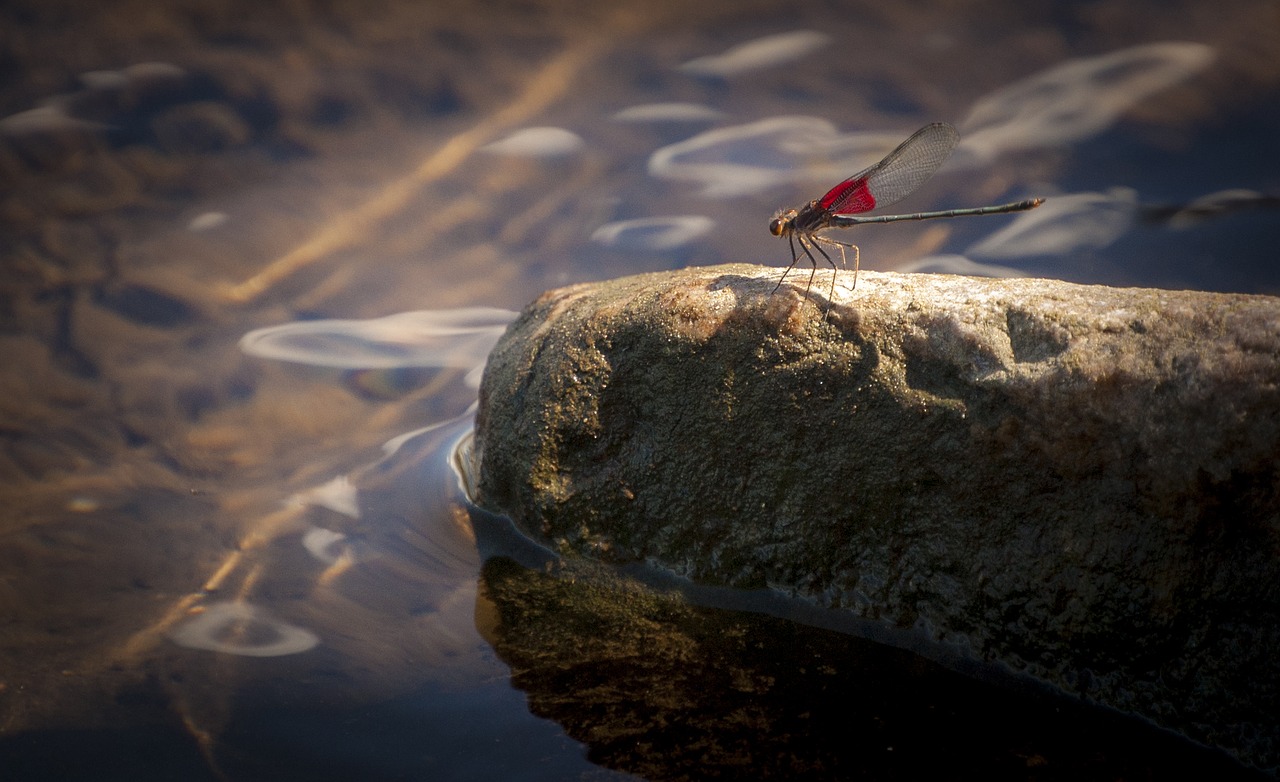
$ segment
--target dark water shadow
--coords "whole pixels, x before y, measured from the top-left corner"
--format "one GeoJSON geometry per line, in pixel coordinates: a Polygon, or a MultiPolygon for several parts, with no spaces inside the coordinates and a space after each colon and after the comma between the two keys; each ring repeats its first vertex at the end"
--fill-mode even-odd
{"type": "Polygon", "coordinates": [[[529,718],[520,693],[504,686],[493,686],[478,692],[463,692],[431,686],[401,697],[361,707],[296,707],[275,698],[256,703],[251,697],[241,705],[224,734],[216,762],[227,778],[237,780],[386,780],[431,779],[466,780],[611,780],[621,776],[588,764],[577,745],[552,723],[529,718]]]}
{"type": "Polygon", "coordinates": [[[557,560],[550,551],[524,537],[506,520],[473,510],[479,546],[486,554],[481,595],[493,603],[499,620],[487,638],[513,672],[512,683],[527,694],[532,712],[560,723],[567,734],[587,744],[592,762],[647,779],[1020,779],[1033,780],[1208,778],[1242,780],[1262,778],[1225,755],[1139,721],[1044,688],[982,681],[904,649],[775,615],[707,605],[727,598],[678,588],[595,563],[557,560]]]}
{"type": "Polygon", "coordinates": [[[195,741],[179,724],[98,730],[80,729],[34,731],[0,740],[0,757],[3,761],[3,778],[15,782],[27,780],[61,780],[65,782],[95,782],[164,780],[214,781],[220,779],[208,766],[195,741]]]}

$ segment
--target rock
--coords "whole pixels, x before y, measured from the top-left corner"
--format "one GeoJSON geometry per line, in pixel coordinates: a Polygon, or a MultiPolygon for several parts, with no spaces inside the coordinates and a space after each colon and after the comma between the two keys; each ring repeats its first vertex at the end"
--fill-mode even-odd
{"type": "Polygon", "coordinates": [[[702,583],[771,588],[855,615],[926,632],[933,640],[1179,732],[1265,769],[1280,763],[1280,534],[1280,298],[1084,286],[1053,281],[862,273],[855,292],[843,273],[828,320],[822,316],[830,276],[820,275],[808,302],[803,271],[774,295],[778,269],[736,265],[645,275],[551,291],[530,305],[493,350],[481,388],[475,447],[478,504],[509,516],[527,533],[560,549],[618,562],[645,560],[702,583]]]}

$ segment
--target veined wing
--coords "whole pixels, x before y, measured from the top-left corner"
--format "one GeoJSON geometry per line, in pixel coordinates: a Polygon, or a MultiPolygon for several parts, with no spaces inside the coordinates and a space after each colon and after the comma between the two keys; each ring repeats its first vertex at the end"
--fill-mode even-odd
{"type": "Polygon", "coordinates": [[[957,131],[948,123],[939,122],[924,126],[901,144],[881,161],[832,188],[818,201],[821,208],[834,214],[857,214],[898,202],[919,188],[948,158],[960,139],[957,131]]]}

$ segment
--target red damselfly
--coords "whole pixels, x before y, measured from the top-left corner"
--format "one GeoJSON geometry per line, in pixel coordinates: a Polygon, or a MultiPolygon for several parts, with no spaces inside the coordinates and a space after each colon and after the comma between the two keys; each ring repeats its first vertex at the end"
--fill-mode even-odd
{"type": "Polygon", "coordinates": [[[867,212],[896,203],[918,189],[947,159],[959,141],[959,134],[949,123],[937,122],[925,126],[917,131],[879,162],[836,185],[823,196],[798,208],[781,211],[770,220],[769,229],[773,235],[788,238],[793,258],[774,290],[778,289],[799,260],[796,242],[813,266],[805,294],[807,299],[818,265],[812,251],[816,249],[833,268],[833,277],[827,305],[829,312],[834,292],[836,265],[822,245],[839,248],[843,266],[848,266],[844,248],[851,248],[855,255],[854,289],[860,264],[860,254],[857,245],[836,240],[818,233],[829,228],[841,228],[864,224],[1006,213],[1027,210],[1039,206],[1045,199],[1039,198],[993,206],[891,215],[861,215],[867,212]]]}

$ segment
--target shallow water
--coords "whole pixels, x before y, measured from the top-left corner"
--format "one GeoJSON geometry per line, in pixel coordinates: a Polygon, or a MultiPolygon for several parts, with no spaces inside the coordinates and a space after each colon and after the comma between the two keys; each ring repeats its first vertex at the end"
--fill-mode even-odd
{"type": "MultiPolygon", "coordinates": [[[[765,229],[773,211],[814,198],[931,120],[951,120],[965,139],[950,162],[899,210],[976,206],[1044,195],[1046,206],[1024,215],[872,227],[850,231],[866,268],[1059,277],[1082,282],[1280,294],[1280,216],[1280,9],[1268,0],[1216,5],[1110,1],[1093,4],[609,4],[586,12],[574,3],[260,7],[231,0],[188,8],[19,1],[0,8],[0,258],[0,382],[4,382],[0,476],[0,762],[6,779],[568,778],[741,776],[1027,778],[1163,774],[1174,767],[1239,772],[1149,729],[1035,694],[977,685],[911,655],[744,609],[756,603],[690,593],[664,608],[611,617],[617,631],[590,655],[547,629],[585,622],[573,579],[495,520],[469,507],[450,456],[469,430],[483,356],[516,310],[546,288],[631,273],[739,260],[785,266],[789,251],[765,229]],[[850,714],[863,722],[858,742],[829,727],[850,714]],[[797,648],[823,659],[823,676],[801,670],[797,648]],[[628,646],[635,626],[649,627],[662,644],[628,646]],[[699,625],[759,644],[717,644],[699,625]],[[696,670],[695,686],[660,689],[696,670]],[[530,619],[531,599],[551,613],[530,619]]],[[[621,576],[587,592],[588,606],[629,605],[608,597],[650,590],[621,576]]]]}

